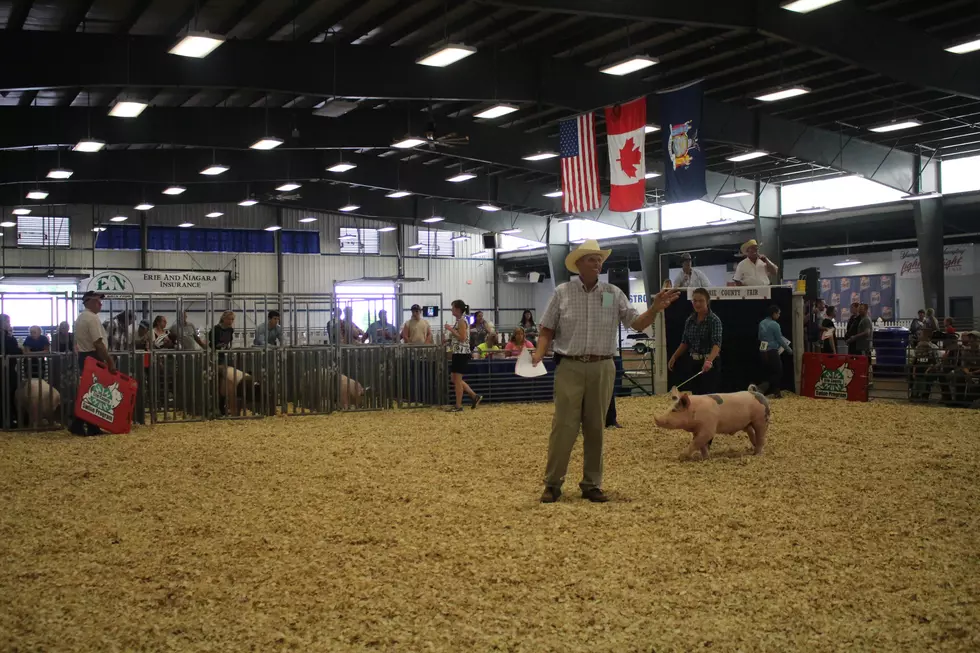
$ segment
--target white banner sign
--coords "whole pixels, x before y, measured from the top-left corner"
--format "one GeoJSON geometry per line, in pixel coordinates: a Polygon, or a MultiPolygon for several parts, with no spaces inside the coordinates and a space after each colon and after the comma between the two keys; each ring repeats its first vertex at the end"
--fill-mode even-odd
{"type": "MultiPolygon", "coordinates": [[[[974,274],[974,244],[948,245],[944,247],[944,259],[943,264],[946,275],[957,276],[974,274]]],[[[898,278],[903,279],[921,278],[921,265],[917,248],[893,250],[893,255],[898,265],[898,278]]]]}
{"type": "MultiPolygon", "coordinates": [[[[758,299],[771,299],[771,286],[734,286],[728,287],[706,288],[712,300],[735,300],[758,299]]],[[[695,288],[687,288],[687,298],[692,301],[695,288]]]]}
{"type": "Polygon", "coordinates": [[[116,271],[110,270],[101,272],[80,282],[79,287],[80,292],[90,290],[111,293],[160,293],[177,294],[228,293],[228,271],[116,271]]]}

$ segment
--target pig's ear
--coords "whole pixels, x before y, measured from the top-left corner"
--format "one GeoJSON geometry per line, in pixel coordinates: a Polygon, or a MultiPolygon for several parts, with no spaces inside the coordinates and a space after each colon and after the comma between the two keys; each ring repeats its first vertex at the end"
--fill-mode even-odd
{"type": "Polygon", "coordinates": [[[673,401],[677,401],[680,397],[680,393],[676,385],[671,389],[670,394],[671,398],[673,401]]]}
{"type": "Polygon", "coordinates": [[[690,408],[690,395],[686,394],[681,395],[679,399],[679,406],[685,409],[690,408]]]}

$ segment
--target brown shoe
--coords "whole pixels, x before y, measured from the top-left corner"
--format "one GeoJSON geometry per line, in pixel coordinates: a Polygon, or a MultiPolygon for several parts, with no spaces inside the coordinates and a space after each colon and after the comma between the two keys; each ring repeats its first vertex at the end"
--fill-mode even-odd
{"type": "Polygon", "coordinates": [[[582,491],[582,496],[583,498],[595,503],[602,503],[610,501],[608,497],[599,487],[594,487],[582,491]]]}
{"type": "Polygon", "coordinates": [[[553,503],[558,501],[562,493],[560,488],[546,487],[540,499],[540,503],[553,503]]]}

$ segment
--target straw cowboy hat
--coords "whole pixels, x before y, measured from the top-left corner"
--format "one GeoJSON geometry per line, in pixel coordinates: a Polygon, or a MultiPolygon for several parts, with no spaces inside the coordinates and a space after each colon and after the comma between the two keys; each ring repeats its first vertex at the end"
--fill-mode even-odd
{"type": "Polygon", "coordinates": [[[602,258],[603,264],[611,253],[611,249],[604,250],[600,249],[597,240],[587,240],[566,256],[565,262],[566,268],[571,272],[575,274],[579,273],[576,263],[582,257],[594,254],[599,254],[602,258]]]}
{"type": "Polygon", "coordinates": [[[747,249],[751,247],[759,247],[762,245],[755,240],[756,239],[751,239],[743,244],[740,249],[740,253],[743,255],[746,255],[747,249]]]}

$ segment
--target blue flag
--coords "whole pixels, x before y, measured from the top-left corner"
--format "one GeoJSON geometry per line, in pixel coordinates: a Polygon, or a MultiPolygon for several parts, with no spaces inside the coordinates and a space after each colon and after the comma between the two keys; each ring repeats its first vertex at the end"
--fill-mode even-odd
{"type": "Polygon", "coordinates": [[[700,199],[707,194],[705,177],[706,169],[704,153],[700,140],[702,113],[703,91],[701,84],[697,83],[678,90],[663,94],[660,99],[662,144],[665,157],[664,164],[667,202],[686,202],[700,199]]]}

